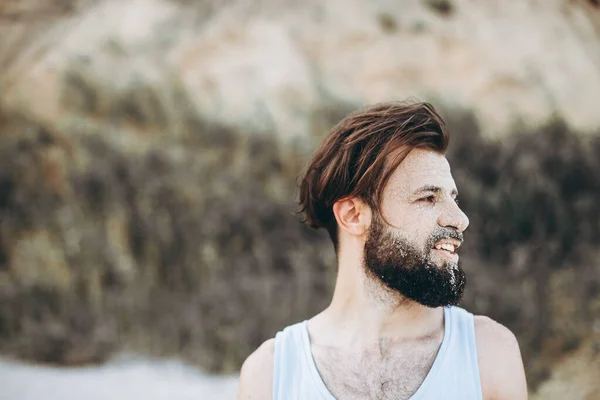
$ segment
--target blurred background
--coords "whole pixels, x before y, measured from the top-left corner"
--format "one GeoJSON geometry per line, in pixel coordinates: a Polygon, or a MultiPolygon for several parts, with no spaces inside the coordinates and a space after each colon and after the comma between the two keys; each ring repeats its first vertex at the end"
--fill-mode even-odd
{"type": "Polygon", "coordinates": [[[461,256],[470,281],[463,307],[487,315],[510,327],[520,340],[532,399],[600,399],[600,74],[600,3],[596,0],[342,0],[114,0],[4,0],[0,2],[0,399],[234,399],[241,362],[259,345],[287,325],[312,316],[329,304],[335,275],[335,255],[326,234],[304,227],[296,214],[297,176],[329,129],[352,110],[381,101],[413,98],[433,102],[451,126],[450,160],[463,206],[471,221],[461,256]]]}

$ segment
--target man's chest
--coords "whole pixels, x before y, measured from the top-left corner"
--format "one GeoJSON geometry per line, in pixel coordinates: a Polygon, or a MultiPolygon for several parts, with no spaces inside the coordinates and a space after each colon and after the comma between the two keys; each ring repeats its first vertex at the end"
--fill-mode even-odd
{"type": "Polygon", "coordinates": [[[427,375],[435,359],[439,347],[439,343],[432,342],[407,345],[384,352],[371,352],[351,353],[328,349],[313,349],[313,356],[322,379],[331,394],[338,400],[369,399],[385,400],[390,399],[409,399],[418,389],[427,375]]]}

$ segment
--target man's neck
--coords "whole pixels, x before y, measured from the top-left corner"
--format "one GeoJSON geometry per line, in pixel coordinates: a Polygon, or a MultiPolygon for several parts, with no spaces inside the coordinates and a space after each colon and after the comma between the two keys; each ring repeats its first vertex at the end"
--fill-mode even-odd
{"type": "Polygon", "coordinates": [[[341,347],[349,347],[367,349],[375,346],[379,347],[382,342],[413,340],[438,333],[443,327],[443,312],[442,308],[432,309],[405,298],[383,286],[374,278],[368,275],[362,266],[361,260],[356,264],[352,264],[345,260],[341,259],[333,298],[329,307],[315,318],[315,325],[323,327],[328,326],[333,328],[322,330],[324,342],[335,343],[341,347]],[[329,331],[330,335],[325,334],[329,331]]]}

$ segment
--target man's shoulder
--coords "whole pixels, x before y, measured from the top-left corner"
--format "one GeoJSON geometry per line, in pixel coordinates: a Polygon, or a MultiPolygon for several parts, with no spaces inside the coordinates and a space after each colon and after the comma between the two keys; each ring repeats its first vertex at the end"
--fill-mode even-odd
{"type": "Polygon", "coordinates": [[[474,318],[475,331],[478,342],[478,346],[480,341],[484,344],[488,344],[495,343],[496,346],[485,350],[500,350],[500,354],[503,350],[518,349],[518,343],[516,337],[508,328],[487,316],[481,315],[475,315],[474,318]]]}
{"type": "Polygon", "coordinates": [[[272,366],[274,357],[275,347],[275,339],[271,338],[262,343],[253,353],[249,355],[242,367],[242,372],[244,368],[248,369],[252,369],[255,367],[264,367],[266,363],[270,363],[272,366]]]}
{"type": "Polygon", "coordinates": [[[246,359],[241,368],[238,393],[238,400],[265,399],[271,399],[272,395],[274,357],[275,349],[275,339],[273,338],[266,341],[260,346],[246,359]]]}
{"type": "Polygon", "coordinates": [[[506,398],[523,399],[527,398],[527,387],[521,354],[518,342],[513,332],[503,325],[486,316],[479,315],[474,317],[474,321],[479,367],[484,398],[502,399],[506,398]]]}

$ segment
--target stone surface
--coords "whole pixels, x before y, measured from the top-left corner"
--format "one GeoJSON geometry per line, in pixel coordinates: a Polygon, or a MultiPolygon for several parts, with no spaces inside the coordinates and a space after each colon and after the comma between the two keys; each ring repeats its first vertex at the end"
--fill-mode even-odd
{"type": "Polygon", "coordinates": [[[235,126],[277,132],[287,139],[311,135],[311,114],[324,103],[361,104],[412,96],[475,110],[488,134],[503,135],[515,120],[536,125],[559,113],[575,130],[590,130],[599,125],[600,79],[600,9],[588,1],[517,1],[500,4],[465,0],[431,1],[412,0],[403,2],[361,0],[318,2],[268,1],[232,1],[216,7],[210,0],[198,4],[163,0],[120,2],[112,1],[82,2],[69,16],[42,30],[46,33],[30,38],[21,23],[0,41],[12,45],[12,56],[0,78],[4,104],[31,114],[51,125],[75,123],[120,123],[131,129],[158,130],[167,125],[176,126],[189,110],[235,126]]]}

